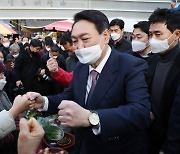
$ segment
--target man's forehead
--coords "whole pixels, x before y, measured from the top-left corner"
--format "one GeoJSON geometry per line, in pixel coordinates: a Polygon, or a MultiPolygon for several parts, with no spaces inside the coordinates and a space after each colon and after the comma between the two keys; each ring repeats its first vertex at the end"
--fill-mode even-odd
{"type": "Polygon", "coordinates": [[[94,23],[84,20],[81,20],[76,23],[74,25],[71,33],[72,37],[79,36],[91,34],[93,31],[97,31],[94,23]]]}
{"type": "Polygon", "coordinates": [[[158,23],[154,23],[150,25],[149,31],[150,31],[154,30],[152,31],[156,30],[154,31],[161,30],[159,31],[167,30],[167,25],[165,23],[159,22],[158,23]]]}
{"type": "Polygon", "coordinates": [[[133,35],[134,34],[138,35],[139,33],[139,35],[143,33],[146,33],[144,32],[139,28],[135,28],[133,31],[133,35]]]}
{"type": "Polygon", "coordinates": [[[110,26],[110,29],[116,30],[120,29],[119,25],[113,25],[115,26],[110,26]]]}
{"type": "Polygon", "coordinates": [[[10,39],[6,38],[3,38],[3,41],[8,41],[10,39]]]}

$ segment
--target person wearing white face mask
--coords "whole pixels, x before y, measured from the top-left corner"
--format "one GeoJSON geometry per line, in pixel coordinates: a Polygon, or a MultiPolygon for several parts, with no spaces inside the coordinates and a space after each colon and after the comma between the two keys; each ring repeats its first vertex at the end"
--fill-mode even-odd
{"type": "Polygon", "coordinates": [[[75,49],[73,45],[73,43],[71,37],[71,32],[67,31],[68,32],[65,32],[62,36],[60,43],[64,48],[66,53],[68,53],[69,56],[66,58],[66,68],[67,72],[72,72],[74,69],[78,61],[79,61],[75,53],[75,49]]]}
{"type": "Polygon", "coordinates": [[[31,92],[27,93],[27,97],[35,101],[35,108],[40,108],[50,114],[57,113],[58,111],[60,121],[62,126],[74,127],[76,140],[75,153],[78,154],[85,154],[89,153],[98,154],[117,153],[130,154],[147,154],[147,138],[146,130],[150,123],[150,103],[148,98],[147,87],[144,75],[147,65],[145,61],[127,54],[123,54],[112,48],[108,45],[110,37],[108,18],[101,12],[97,10],[85,10],[78,13],[74,16],[74,23],[71,34],[73,45],[75,49],[75,53],[80,62],[77,63],[74,70],[73,79],[68,88],[61,94],[54,96],[42,97],[39,93],[31,92]]]}
{"type": "Polygon", "coordinates": [[[3,46],[3,51],[2,49],[4,56],[5,61],[6,60],[6,56],[9,54],[9,50],[10,42],[8,38],[6,37],[5,36],[2,40],[3,46]]]}
{"type": "Polygon", "coordinates": [[[20,50],[20,46],[19,45],[14,43],[15,44],[12,44],[9,48],[10,53],[7,55],[5,63],[6,65],[6,69],[5,74],[7,81],[8,81],[6,85],[5,90],[11,102],[14,100],[15,96],[13,89],[16,88],[16,84],[15,75],[13,71],[14,71],[14,66],[15,60],[19,55],[20,50]]]}
{"type": "Polygon", "coordinates": [[[51,78],[50,72],[47,67],[47,61],[51,58],[55,59],[58,64],[58,66],[62,68],[64,70],[66,70],[66,65],[65,60],[63,56],[59,54],[58,49],[59,48],[55,45],[53,46],[52,46],[50,51],[49,52],[44,54],[41,58],[42,64],[42,69],[45,69],[44,74],[40,74],[42,75],[42,80],[43,78],[42,82],[43,82],[42,86],[44,87],[44,95],[55,95],[59,93],[62,93],[64,89],[64,87],[59,85],[56,81],[51,78]]]}
{"type": "Polygon", "coordinates": [[[151,50],[150,46],[149,45],[149,26],[150,26],[148,22],[149,21],[142,21],[138,22],[138,23],[134,25],[134,28],[132,36],[132,51],[133,51],[135,56],[140,57],[144,59],[147,59],[149,57],[151,50]]]}
{"type": "Polygon", "coordinates": [[[45,44],[44,53],[49,52],[51,47],[54,45],[52,38],[50,36],[46,36],[48,37],[45,37],[45,44]]]}
{"type": "Polygon", "coordinates": [[[15,44],[12,44],[9,48],[10,53],[6,56],[8,57],[9,56],[12,56],[14,59],[18,57],[20,50],[20,46],[19,45],[14,43],[15,44]]]}
{"type": "Polygon", "coordinates": [[[16,132],[16,135],[18,131],[16,129],[15,120],[16,117],[22,112],[28,109],[29,103],[26,96],[19,96],[14,100],[14,104],[11,103],[5,91],[4,92],[4,88],[7,82],[6,81],[6,77],[4,76],[4,72],[6,68],[2,62],[0,62],[0,149],[1,153],[11,153],[17,149],[12,147],[18,147],[15,144],[14,140],[17,140],[17,137],[13,135],[16,132]],[[15,130],[15,132],[11,133],[11,132],[15,130]]]}
{"type": "Polygon", "coordinates": [[[180,108],[180,81],[179,83],[180,75],[180,47],[179,43],[180,33],[180,13],[177,11],[166,9],[156,9],[149,18],[150,26],[149,32],[150,36],[149,40],[153,55],[150,59],[149,63],[149,67],[146,74],[147,76],[147,82],[149,86],[150,99],[152,107],[152,111],[155,115],[155,119],[151,126],[149,131],[150,143],[150,154],[159,154],[160,152],[165,154],[180,153],[180,142],[179,138],[180,134],[180,116],[179,112],[180,108]]]}
{"type": "Polygon", "coordinates": [[[111,33],[111,38],[110,45],[114,47],[115,47],[115,49],[121,52],[123,52],[127,53],[132,54],[132,49],[131,42],[127,40],[123,37],[124,33],[123,35],[124,31],[124,26],[125,24],[123,20],[119,19],[114,19],[110,22],[109,29],[111,33]]]}
{"type": "Polygon", "coordinates": [[[57,40],[56,42],[57,38],[56,37],[52,37],[52,40],[54,44],[57,44],[57,40]]]}
{"type": "Polygon", "coordinates": [[[16,86],[19,87],[24,86],[24,88],[23,92],[21,90],[21,93],[25,93],[26,92],[35,89],[38,91],[42,91],[40,78],[38,77],[40,76],[42,72],[40,71],[42,66],[41,58],[39,52],[41,48],[42,43],[38,40],[40,39],[32,39],[30,43],[30,47],[25,51],[20,53],[18,57],[15,60],[13,73],[15,74],[16,86]]]}
{"type": "Polygon", "coordinates": [[[66,52],[64,46],[63,48],[63,44],[62,46],[60,42],[62,39],[62,35],[59,37],[58,37],[56,41],[57,41],[56,47],[57,46],[59,50],[59,53],[66,59],[68,57],[68,53],[66,52]]]}
{"type": "Polygon", "coordinates": [[[29,43],[29,41],[28,37],[23,37],[22,41],[23,47],[25,43],[29,43]]]}
{"type": "Polygon", "coordinates": [[[6,48],[8,48],[10,44],[10,42],[8,38],[6,37],[5,36],[2,40],[3,46],[6,48]]]}

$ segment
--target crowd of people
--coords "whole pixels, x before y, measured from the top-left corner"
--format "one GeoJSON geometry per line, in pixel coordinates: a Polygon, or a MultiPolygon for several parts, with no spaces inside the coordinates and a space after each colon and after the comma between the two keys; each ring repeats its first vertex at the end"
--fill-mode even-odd
{"type": "Polygon", "coordinates": [[[47,115],[58,114],[58,118],[62,126],[73,128],[76,140],[75,151],[76,154],[107,154],[111,153],[118,154],[180,154],[180,148],[180,56],[180,13],[177,5],[172,9],[156,9],[150,16],[147,21],[141,21],[135,24],[131,41],[124,38],[124,21],[117,18],[109,22],[105,14],[96,10],[85,10],[75,14],[72,31],[65,32],[58,38],[48,36],[43,38],[38,35],[30,39],[26,37],[21,38],[19,35],[15,35],[11,38],[5,36],[1,39],[0,48],[0,153],[9,153],[30,154],[35,154],[45,132],[33,117],[28,121],[22,117],[19,124],[19,130],[16,130],[19,114],[27,110],[39,110],[47,115]],[[27,147],[31,147],[29,152],[27,147]]]}

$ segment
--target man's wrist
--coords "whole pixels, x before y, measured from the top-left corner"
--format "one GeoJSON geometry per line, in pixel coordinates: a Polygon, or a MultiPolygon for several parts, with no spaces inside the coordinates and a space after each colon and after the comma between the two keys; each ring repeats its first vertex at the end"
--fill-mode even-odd
{"type": "Polygon", "coordinates": [[[45,96],[43,96],[43,100],[42,103],[41,108],[38,108],[38,111],[47,111],[48,110],[48,106],[49,102],[47,97],[45,96]]]}
{"type": "Polygon", "coordinates": [[[12,116],[14,119],[20,114],[13,108],[15,107],[12,107],[9,111],[9,112],[12,116]]]}
{"type": "Polygon", "coordinates": [[[89,117],[91,113],[88,109],[86,115],[84,126],[85,127],[90,127],[91,125],[89,121],[89,117]]]}
{"type": "Polygon", "coordinates": [[[36,152],[37,148],[36,150],[32,150],[32,149],[27,151],[26,145],[24,148],[23,146],[21,150],[21,148],[18,149],[18,154],[36,154],[36,152]]]}

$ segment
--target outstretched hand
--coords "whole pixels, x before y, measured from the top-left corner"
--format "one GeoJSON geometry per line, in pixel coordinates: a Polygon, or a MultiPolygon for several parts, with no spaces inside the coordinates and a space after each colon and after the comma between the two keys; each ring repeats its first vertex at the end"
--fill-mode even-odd
{"type": "Polygon", "coordinates": [[[44,106],[44,99],[39,93],[33,92],[29,92],[27,93],[26,94],[27,98],[29,101],[29,109],[31,110],[41,108],[44,106]]]}
{"type": "Polygon", "coordinates": [[[44,131],[42,127],[40,126],[36,120],[37,119],[31,118],[28,122],[26,119],[22,118],[20,121],[20,131],[18,141],[18,154],[35,154],[40,143],[41,142],[44,135],[44,131]],[[27,147],[31,147],[30,148],[28,151],[27,147]]]}
{"type": "Polygon", "coordinates": [[[28,100],[26,96],[27,95],[21,95],[23,96],[19,95],[17,97],[16,95],[15,101],[14,99],[13,105],[9,111],[15,119],[20,113],[22,113],[24,111],[29,109],[29,105],[28,100]]]}

